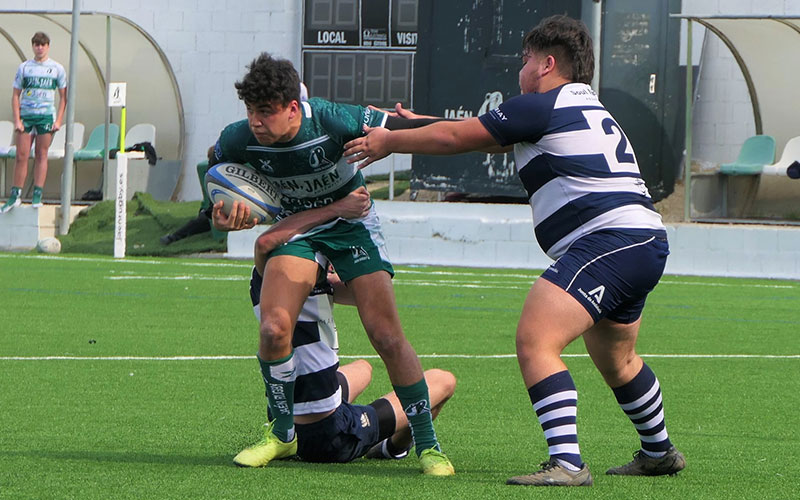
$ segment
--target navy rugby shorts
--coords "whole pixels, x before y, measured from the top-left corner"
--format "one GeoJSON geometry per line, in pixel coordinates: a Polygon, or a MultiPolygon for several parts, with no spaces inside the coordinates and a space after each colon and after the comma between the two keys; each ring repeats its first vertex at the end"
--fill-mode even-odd
{"type": "Polygon", "coordinates": [[[319,421],[309,424],[295,424],[299,448],[296,454],[305,461],[314,462],[349,462],[365,455],[367,451],[381,439],[379,418],[378,413],[374,407],[369,405],[354,405],[344,402],[330,415],[319,421]]]}
{"type": "Polygon", "coordinates": [[[583,306],[596,322],[604,318],[623,324],[630,324],[640,317],[648,294],[656,285],[663,273],[669,249],[665,231],[639,231],[605,230],[586,235],[574,242],[565,253],[540,276],[555,284],[569,293],[583,306]]]}

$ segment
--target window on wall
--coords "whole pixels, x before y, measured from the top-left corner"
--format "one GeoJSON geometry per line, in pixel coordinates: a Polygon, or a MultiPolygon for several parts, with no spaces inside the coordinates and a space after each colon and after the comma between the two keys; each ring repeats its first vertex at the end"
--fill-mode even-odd
{"type": "Polygon", "coordinates": [[[417,42],[418,0],[305,0],[302,68],[302,75],[311,95],[342,103],[372,105],[389,108],[399,101],[406,108],[413,108],[413,96],[412,89],[414,60],[417,42]]]}

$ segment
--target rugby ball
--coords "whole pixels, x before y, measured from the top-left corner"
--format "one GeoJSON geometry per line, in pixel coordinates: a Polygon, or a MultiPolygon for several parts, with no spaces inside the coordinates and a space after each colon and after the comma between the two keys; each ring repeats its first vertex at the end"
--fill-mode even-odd
{"type": "Polygon", "coordinates": [[[220,200],[224,201],[222,211],[228,216],[234,201],[244,202],[250,209],[251,217],[258,219],[258,224],[270,223],[281,210],[280,194],[277,188],[264,176],[248,165],[233,163],[220,163],[209,168],[205,176],[205,189],[214,205],[220,200]]]}
{"type": "Polygon", "coordinates": [[[56,254],[60,253],[61,249],[61,245],[60,241],[56,238],[52,237],[46,237],[38,241],[36,247],[39,252],[43,253],[52,254],[56,254]]]}

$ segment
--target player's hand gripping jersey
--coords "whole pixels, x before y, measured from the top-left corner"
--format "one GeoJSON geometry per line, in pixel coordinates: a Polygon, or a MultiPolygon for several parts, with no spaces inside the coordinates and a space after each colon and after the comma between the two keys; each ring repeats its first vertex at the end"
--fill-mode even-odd
{"type": "Polygon", "coordinates": [[[387,114],[364,107],[332,103],[318,98],[312,98],[301,103],[302,123],[297,134],[291,141],[264,146],[259,143],[250,131],[247,120],[235,122],[224,129],[215,147],[215,163],[222,162],[248,163],[258,170],[278,187],[282,196],[282,206],[286,215],[329,204],[365,184],[363,177],[356,165],[348,164],[342,157],[343,145],[350,140],[363,135],[362,126],[381,127],[386,123],[387,114]]]}
{"type": "Polygon", "coordinates": [[[599,101],[594,91],[587,84],[571,83],[541,94],[530,93],[514,97],[479,118],[500,145],[514,144],[515,161],[520,178],[527,192],[532,209],[535,235],[542,249],[553,259],[560,257],[576,239],[600,229],[609,229],[666,234],[660,216],[656,211],[641,175],[631,145],[620,127],[599,101]]]}

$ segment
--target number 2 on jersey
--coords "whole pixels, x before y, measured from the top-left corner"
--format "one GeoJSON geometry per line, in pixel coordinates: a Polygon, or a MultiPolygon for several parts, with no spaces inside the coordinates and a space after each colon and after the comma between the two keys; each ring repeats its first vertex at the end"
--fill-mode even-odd
{"type": "Polygon", "coordinates": [[[606,110],[602,109],[583,110],[584,116],[590,129],[593,131],[594,145],[605,158],[609,171],[616,173],[639,173],[634,153],[622,129],[606,110]]]}
{"type": "Polygon", "coordinates": [[[619,141],[616,148],[616,158],[619,163],[635,163],[635,159],[633,154],[627,152],[628,144],[626,137],[619,126],[612,118],[608,117],[602,121],[602,125],[604,132],[608,135],[619,135],[619,141]],[[616,134],[614,132],[616,128],[616,134]]]}

